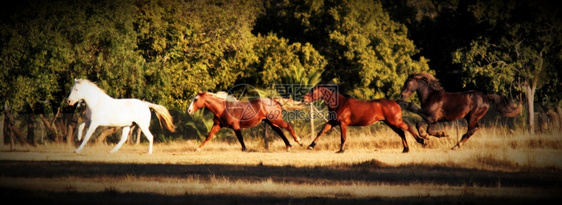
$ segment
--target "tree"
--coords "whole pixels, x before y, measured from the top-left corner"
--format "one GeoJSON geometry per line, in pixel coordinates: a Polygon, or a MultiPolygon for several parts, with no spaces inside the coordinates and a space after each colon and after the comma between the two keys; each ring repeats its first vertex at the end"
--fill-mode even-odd
{"type": "Polygon", "coordinates": [[[298,42],[289,43],[288,39],[283,38],[279,38],[274,34],[269,34],[265,36],[258,34],[255,46],[255,52],[258,57],[258,61],[252,65],[254,73],[251,73],[250,78],[242,79],[238,82],[255,82],[255,86],[262,87],[268,87],[274,84],[288,84],[301,83],[305,80],[308,84],[308,78],[313,78],[315,74],[321,73],[327,63],[323,56],[308,43],[302,44],[298,42]],[[299,71],[297,72],[290,72],[292,71],[299,71]],[[297,83],[296,79],[299,79],[297,83]]]}
{"type": "Polygon", "coordinates": [[[339,1],[335,0],[323,1],[306,0],[302,1],[266,2],[266,15],[258,19],[254,32],[262,34],[272,32],[293,42],[310,42],[326,59],[328,63],[323,74],[323,80],[327,82],[331,81],[350,88],[351,94],[361,98],[368,98],[397,97],[402,84],[409,73],[428,71],[427,61],[422,57],[417,60],[411,59],[417,52],[412,41],[407,38],[407,30],[404,25],[391,20],[388,14],[384,11],[380,2],[376,1],[339,1]]]}
{"type": "MultiPolygon", "coordinates": [[[[66,105],[66,97],[74,78],[87,78],[96,82],[114,98],[143,96],[142,81],[142,70],[144,61],[136,51],[136,38],[132,25],[134,9],[133,4],[122,4],[125,2],[109,1],[83,2],[61,1],[46,2],[40,1],[23,1],[5,8],[2,17],[0,63],[3,68],[0,74],[1,84],[0,88],[1,102],[9,105],[14,112],[24,112],[34,116],[39,115],[49,131],[51,137],[58,141],[63,141],[66,136],[69,143],[72,129],[73,108],[66,105]]],[[[34,121],[31,117],[27,124],[32,127],[34,121]]],[[[33,129],[28,129],[28,134],[33,133],[33,129]]]]}
{"type": "Polygon", "coordinates": [[[148,88],[154,93],[166,93],[166,95],[158,94],[166,103],[173,107],[185,110],[190,102],[191,98],[197,91],[204,90],[226,89],[234,84],[237,79],[246,77],[251,71],[251,66],[257,59],[253,49],[255,38],[250,31],[254,21],[261,9],[261,4],[255,1],[228,1],[188,1],[190,2],[161,0],[162,1],[137,1],[138,10],[135,24],[138,35],[139,50],[147,63],[147,80],[158,87],[148,88]]]}
{"type": "Polygon", "coordinates": [[[559,8],[551,5],[547,2],[533,1],[501,1],[483,2],[479,1],[470,6],[470,10],[478,22],[485,25],[488,29],[481,33],[479,38],[473,39],[468,47],[457,50],[454,54],[454,62],[462,65],[462,70],[468,74],[464,81],[466,85],[472,84],[484,90],[506,93],[520,86],[527,99],[528,123],[530,132],[534,134],[534,106],[536,90],[541,88],[546,82],[552,82],[546,74],[555,73],[559,68],[556,60],[562,55],[562,40],[560,36],[562,24],[559,8]]]}
{"type": "Polygon", "coordinates": [[[439,1],[433,0],[383,0],[383,8],[388,11],[392,19],[404,24],[408,29],[409,38],[412,40],[420,52],[414,56],[423,56],[428,59],[428,64],[431,69],[436,71],[435,75],[446,90],[454,92],[470,89],[476,89],[471,85],[467,85],[463,86],[461,82],[465,74],[462,70],[462,66],[453,63],[453,52],[460,48],[466,47],[472,40],[477,38],[486,27],[478,23],[474,16],[468,9],[475,1],[471,0],[439,1]]]}

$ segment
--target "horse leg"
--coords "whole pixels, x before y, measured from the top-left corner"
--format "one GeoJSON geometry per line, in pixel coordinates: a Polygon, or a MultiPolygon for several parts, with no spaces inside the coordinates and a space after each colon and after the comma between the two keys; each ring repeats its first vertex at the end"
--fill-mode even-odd
{"type": "Polygon", "coordinates": [[[475,112],[471,114],[468,114],[465,118],[468,124],[468,126],[467,133],[464,134],[461,139],[452,149],[453,150],[459,149],[479,128],[479,126],[478,121],[484,116],[487,111],[487,107],[485,108],[479,109],[475,112]]]}
{"type": "Polygon", "coordinates": [[[345,151],[344,147],[345,147],[346,140],[347,136],[346,137],[347,129],[347,124],[342,124],[344,123],[340,124],[341,134],[341,143],[340,150],[335,153],[344,153],[345,151]]]}
{"type": "Polygon", "coordinates": [[[84,133],[84,129],[86,124],[86,122],[81,123],[78,127],[77,138],[80,141],[81,140],[84,133]]]}
{"type": "Polygon", "coordinates": [[[242,134],[240,129],[236,129],[238,130],[234,130],[236,135],[238,139],[241,144],[242,148],[242,151],[247,151],[247,149],[243,140],[242,134]]]}
{"type": "Polygon", "coordinates": [[[271,127],[283,140],[286,146],[286,149],[288,152],[291,151],[291,147],[292,147],[288,140],[280,128],[271,123],[270,121],[266,120],[265,120],[271,127]]]}
{"type": "Polygon", "coordinates": [[[122,128],[122,135],[120,141],[118,143],[109,153],[112,154],[116,152],[117,152],[127,139],[130,129],[130,127],[128,126],[122,128]]]}
{"type": "Polygon", "coordinates": [[[196,150],[197,151],[201,151],[203,147],[207,142],[213,138],[213,137],[221,128],[220,124],[219,124],[215,122],[215,123],[208,134],[206,138],[196,150]]]}
{"type": "Polygon", "coordinates": [[[143,125],[137,124],[139,128],[140,128],[142,133],[145,135],[149,142],[149,149],[148,154],[152,154],[153,146],[153,138],[154,138],[150,131],[148,127],[148,125],[143,125]]]}
{"type": "Polygon", "coordinates": [[[418,128],[419,135],[421,138],[428,139],[428,133],[423,129],[425,128],[423,128],[426,124],[428,128],[429,126],[426,120],[425,119],[421,119],[423,120],[417,122],[416,124],[417,130],[418,128]]]}
{"type": "Polygon", "coordinates": [[[453,150],[459,149],[479,128],[479,127],[478,123],[473,124],[475,125],[469,126],[467,133],[464,134],[461,139],[452,149],[453,150]]]}
{"type": "Polygon", "coordinates": [[[84,122],[79,125],[78,128],[77,137],[79,141],[83,138],[81,137],[85,135],[85,133],[84,129],[86,128],[89,128],[91,123],[91,122],[92,121],[88,120],[84,122]]]}
{"type": "Polygon", "coordinates": [[[406,153],[409,152],[409,147],[407,143],[406,137],[405,136],[405,132],[402,130],[404,126],[404,125],[408,126],[405,124],[400,127],[398,125],[390,124],[389,122],[385,121],[385,125],[386,124],[395,132],[401,137],[403,146],[404,148],[402,152],[402,153],[406,153]]]}
{"type": "Polygon", "coordinates": [[[416,132],[412,131],[412,127],[409,125],[404,123],[406,126],[405,130],[404,128],[402,129],[407,131],[416,139],[416,143],[417,141],[418,143],[424,145],[422,146],[426,146],[427,144],[427,143],[424,138],[421,138],[416,132]]]}
{"type": "Polygon", "coordinates": [[[323,129],[319,132],[317,136],[313,141],[307,148],[307,149],[311,150],[315,147],[318,140],[323,134],[331,129],[332,129],[333,125],[332,123],[334,123],[331,121],[327,123],[326,123],[323,129]]]}
{"type": "Polygon", "coordinates": [[[416,132],[412,131],[412,127],[408,124],[402,121],[398,123],[395,123],[395,127],[396,126],[402,130],[404,131],[408,131],[416,140],[416,141],[424,146],[427,145],[427,144],[424,138],[421,138],[416,132]]]}
{"type": "Polygon", "coordinates": [[[303,146],[303,143],[300,137],[298,137],[290,124],[286,122],[281,119],[276,119],[274,120],[269,120],[269,122],[272,127],[275,126],[288,130],[292,136],[295,142],[299,144],[301,146],[303,146]]]}
{"type": "Polygon", "coordinates": [[[448,137],[448,136],[444,131],[438,132],[434,130],[434,127],[435,123],[430,123],[428,124],[427,133],[430,135],[434,136],[438,138],[444,137],[448,137]]]}
{"type": "Polygon", "coordinates": [[[87,142],[90,138],[94,132],[95,130],[98,126],[99,125],[90,123],[90,125],[83,140],[81,144],[75,151],[75,153],[80,153],[80,152],[84,147],[87,142]]]}

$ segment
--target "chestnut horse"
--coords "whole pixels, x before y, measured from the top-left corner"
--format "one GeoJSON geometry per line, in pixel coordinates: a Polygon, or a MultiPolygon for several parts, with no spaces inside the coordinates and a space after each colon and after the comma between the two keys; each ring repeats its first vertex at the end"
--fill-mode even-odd
{"type": "Polygon", "coordinates": [[[510,104],[510,102],[506,97],[494,94],[484,94],[480,92],[472,90],[461,92],[446,92],[440,85],[439,81],[430,74],[422,72],[417,74],[411,74],[405,82],[401,92],[401,96],[402,100],[406,100],[413,92],[417,92],[421,105],[421,109],[410,105],[408,109],[420,115],[424,119],[416,124],[421,137],[426,138],[428,134],[438,137],[448,137],[444,132],[437,132],[433,130],[433,125],[438,122],[454,121],[463,118],[467,119],[468,129],[461,139],[452,149],[458,149],[472,136],[479,127],[478,122],[488,111],[490,101],[494,102],[496,110],[500,115],[507,117],[513,117],[520,113],[521,109],[521,102],[516,107],[510,104]],[[424,124],[428,124],[427,129],[427,134],[423,129],[424,124]]]}
{"type": "Polygon", "coordinates": [[[387,125],[401,137],[403,146],[403,153],[409,152],[409,148],[405,136],[404,130],[411,133],[418,143],[424,144],[424,139],[420,138],[411,128],[408,124],[404,123],[402,119],[402,112],[401,108],[395,101],[387,99],[378,99],[365,101],[342,95],[338,91],[339,86],[335,85],[315,85],[304,97],[304,102],[307,103],[313,102],[319,99],[323,99],[327,106],[329,111],[335,114],[335,119],[330,119],[314,140],[307,148],[312,150],[321,136],[338,124],[341,130],[341,145],[340,150],[336,153],[343,153],[347,135],[347,126],[366,126],[382,120],[387,125]]]}
{"type": "Polygon", "coordinates": [[[291,145],[280,128],[288,130],[298,144],[302,146],[301,138],[297,137],[291,125],[282,119],[282,105],[286,106],[277,100],[268,98],[259,98],[248,101],[238,101],[232,96],[224,92],[213,93],[209,92],[198,92],[189,106],[187,111],[190,115],[204,107],[210,110],[214,115],[214,123],[206,138],[197,149],[199,152],[203,147],[221,128],[225,127],[233,129],[242,147],[242,151],[246,151],[247,149],[243,140],[241,129],[255,126],[263,121],[270,125],[275,132],[282,138],[288,151],[290,151],[291,145]]]}

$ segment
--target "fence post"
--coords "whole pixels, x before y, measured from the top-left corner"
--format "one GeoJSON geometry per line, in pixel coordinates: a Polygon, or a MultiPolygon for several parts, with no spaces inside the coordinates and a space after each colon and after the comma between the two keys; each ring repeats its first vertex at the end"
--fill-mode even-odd
{"type": "Polygon", "coordinates": [[[314,127],[314,110],[313,103],[310,103],[310,127],[311,131],[310,132],[311,138],[314,138],[314,132],[315,134],[314,127]]]}
{"type": "Polygon", "coordinates": [[[263,123],[264,125],[264,146],[267,151],[269,149],[268,134],[268,125],[267,123],[263,123]]]}
{"type": "Polygon", "coordinates": [[[4,118],[5,118],[3,113],[1,113],[0,116],[0,148],[3,148],[4,146],[4,139],[5,141],[4,132],[4,118]]]}

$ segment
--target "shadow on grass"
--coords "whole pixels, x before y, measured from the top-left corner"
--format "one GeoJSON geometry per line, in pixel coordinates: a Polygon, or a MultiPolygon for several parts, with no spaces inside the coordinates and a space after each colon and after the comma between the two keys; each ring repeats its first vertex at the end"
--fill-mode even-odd
{"type": "Polygon", "coordinates": [[[514,172],[494,171],[440,166],[418,165],[403,165],[396,167],[387,166],[374,160],[352,165],[338,166],[296,167],[289,166],[239,165],[207,164],[191,164],[187,165],[171,164],[141,164],[65,161],[6,161],[0,161],[0,176],[4,177],[25,178],[45,178],[68,177],[94,178],[103,177],[150,177],[183,178],[193,177],[204,181],[219,178],[234,181],[260,182],[266,180],[270,180],[281,183],[312,184],[337,184],[350,185],[357,182],[396,185],[421,184],[427,183],[440,185],[496,187],[500,185],[506,187],[555,188],[559,188],[562,184],[562,176],[559,169],[546,169],[514,172]]]}
{"type": "Polygon", "coordinates": [[[500,197],[476,196],[425,196],[403,197],[379,197],[355,199],[343,198],[310,197],[306,198],[275,197],[267,196],[244,196],[222,195],[197,195],[189,194],[172,196],[150,193],[127,192],[121,193],[110,191],[89,193],[91,192],[67,192],[31,191],[19,189],[10,189],[0,188],[0,195],[3,199],[21,204],[55,204],[59,205],[68,204],[79,204],[83,205],[94,204],[165,204],[169,205],[174,204],[207,204],[211,205],[222,204],[303,204],[307,205],[324,204],[377,204],[381,205],[388,204],[552,204],[562,198],[560,196],[547,199],[512,198],[500,197]]]}

